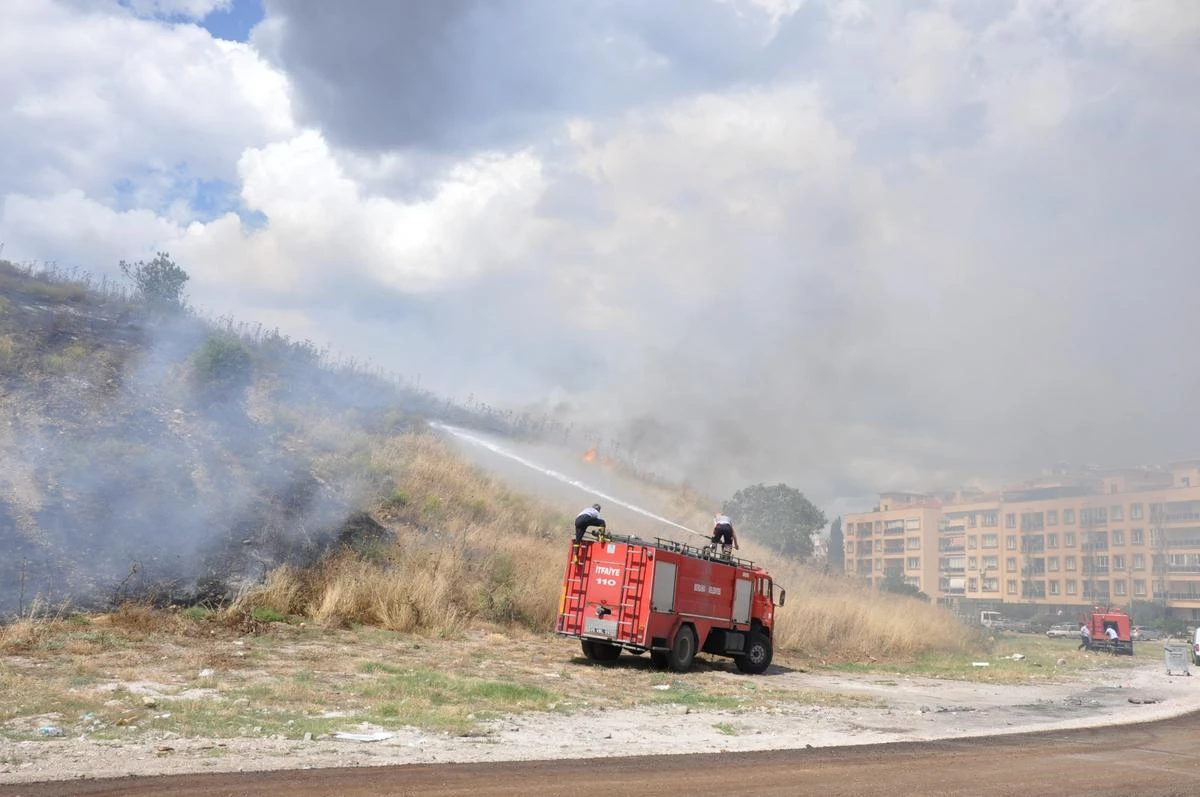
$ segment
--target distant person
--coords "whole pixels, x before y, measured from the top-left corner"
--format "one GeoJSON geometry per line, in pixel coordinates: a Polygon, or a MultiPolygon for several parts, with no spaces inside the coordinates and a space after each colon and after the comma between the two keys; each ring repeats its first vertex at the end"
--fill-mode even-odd
{"type": "Polygon", "coordinates": [[[606,529],[606,521],[600,517],[601,506],[597,503],[580,511],[575,520],[575,543],[578,544],[582,542],[585,532],[592,527],[598,527],[602,529],[606,529]]]}
{"type": "Polygon", "coordinates": [[[720,514],[714,517],[713,533],[711,544],[714,550],[719,543],[722,547],[722,554],[729,557],[731,544],[734,549],[740,549],[731,519],[727,515],[720,514]]]}
{"type": "Polygon", "coordinates": [[[1085,623],[1080,627],[1080,633],[1081,641],[1078,649],[1090,649],[1091,645],[1090,627],[1085,623]]]}
{"type": "Polygon", "coordinates": [[[1110,644],[1113,653],[1117,653],[1119,635],[1115,626],[1110,625],[1105,628],[1105,634],[1110,644]]]}

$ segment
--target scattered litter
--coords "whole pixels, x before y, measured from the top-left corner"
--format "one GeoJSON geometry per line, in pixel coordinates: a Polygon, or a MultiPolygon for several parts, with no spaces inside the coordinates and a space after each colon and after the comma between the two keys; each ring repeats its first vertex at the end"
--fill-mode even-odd
{"type": "Polygon", "coordinates": [[[161,746],[156,749],[156,755],[159,757],[163,757],[170,754],[174,752],[175,748],[168,746],[161,746]]]}
{"type": "Polygon", "coordinates": [[[1027,657],[1023,654],[1018,653],[1014,653],[1009,656],[1005,658],[1015,661],[1019,661],[1024,659],[1027,657]]]}
{"type": "Polygon", "coordinates": [[[1151,697],[1145,698],[1130,697],[1127,701],[1132,704],[1154,704],[1160,702],[1160,698],[1151,697]]]}
{"type": "Polygon", "coordinates": [[[668,690],[671,688],[670,684],[661,684],[657,685],[654,685],[652,688],[656,690],[663,691],[668,690]]]}
{"type": "Polygon", "coordinates": [[[157,699],[151,696],[147,695],[142,698],[142,702],[145,707],[149,708],[153,708],[157,707],[158,703],[157,699]]]}
{"type": "Polygon", "coordinates": [[[936,709],[938,713],[948,713],[971,712],[977,710],[973,707],[969,706],[940,706],[936,709]]]}
{"type": "Polygon", "coordinates": [[[215,670],[210,668],[206,668],[199,671],[198,676],[200,678],[212,678],[215,674],[215,670]]]}
{"type": "Polygon", "coordinates": [[[59,737],[64,735],[63,729],[57,726],[45,725],[38,728],[38,733],[43,736],[50,736],[59,737]]]}
{"type": "Polygon", "coordinates": [[[991,663],[987,662],[972,662],[972,667],[989,667],[991,663]]]}
{"type": "Polygon", "coordinates": [[[334,734],[334,738],[341,740],[357,741],[364,742],[374,742],[386,740],[395,736],[394,733],[382,731],[371,733],[360,733],[338,732],[334,734]]]}

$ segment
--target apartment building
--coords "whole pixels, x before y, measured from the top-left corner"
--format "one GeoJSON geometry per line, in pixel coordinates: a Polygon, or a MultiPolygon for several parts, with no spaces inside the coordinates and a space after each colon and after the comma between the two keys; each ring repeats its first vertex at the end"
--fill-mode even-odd
{"type": "Polygon", "coordinates": [[[1184,619],[1200,619],[1200,460],[1155,469],[1058,473],[993,493],[885,493],[874,510],[844,517],[845,571],[877,585],[889,578],[901,578],[941,603],[968,611],[981,607],[1022,605],[1027,613],[1073,609],[1098,604],[1126,606],[1136,601],[1156,601],[1184,619]]]}

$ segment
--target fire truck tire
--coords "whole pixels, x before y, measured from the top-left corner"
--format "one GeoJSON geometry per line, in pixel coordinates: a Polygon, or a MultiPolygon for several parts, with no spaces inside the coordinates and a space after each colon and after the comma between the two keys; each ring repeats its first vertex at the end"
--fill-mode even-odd
{"type": "Polygon", "coordinates": [[[773,650],[770,640],[761,634],[753,633],[750,637],[745,654],[735,658],[735,664],[741,672],[749,674],[761,674],[769,667],[773,657],[773,650]]]}
{"type": "Polygon", "coordinates": [[[668,667],[675,672],[685,672],[690,669],[695,658],[697,646],[695,632],[690,625],[680,625],[672,644],[671,649],[668,655],[668,667]]]}
{"type": "Polygon", "coordinates": [[[615,660],[620,656],[621,648],[604,642],[590,639],[581,639],[581,645],[582,651],[587,659],[600,662],[607,662],[615,660]]]}
{"type": "Polygon", "coordinates": [[[650,651],[650,657],[652,666],[661,670],[667,669],[669,665],[669,654],[664,651],[650,651]]]}

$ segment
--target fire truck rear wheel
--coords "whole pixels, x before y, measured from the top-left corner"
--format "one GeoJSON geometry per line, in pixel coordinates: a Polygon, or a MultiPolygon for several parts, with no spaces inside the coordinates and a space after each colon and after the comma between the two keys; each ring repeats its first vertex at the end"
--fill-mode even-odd
{"type": "Polygon", "coordinates": [[[604,642],[590,639],[581,639],[581,647],[585,657],[592,661],[605,662],[616,660],[620,656],[621,648],[604,642]]]}
{"type": "Polygon", "coordinates": [[[671,670],[677,672],[685,672],[690,669],[696,655],[696,634],[690,625],[681,625],[676,634],[670,651],[668,655],[668,665],[671,670]]]}
{"type": "Polygon", "coordinates": [[[769,666],[773,657],[773,650],[769,639],[758,633],[754,633],[750,636],[745,654],[735,658],[735,664],[741,672],[749,674],[762,674],[769,666]]]}

